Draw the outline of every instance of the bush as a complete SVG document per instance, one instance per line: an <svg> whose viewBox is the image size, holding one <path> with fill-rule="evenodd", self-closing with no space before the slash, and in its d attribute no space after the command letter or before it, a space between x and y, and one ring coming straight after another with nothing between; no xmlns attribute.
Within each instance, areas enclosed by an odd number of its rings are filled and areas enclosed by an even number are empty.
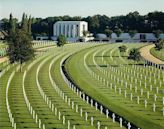
<svg viewBox="0 0 164 129"><path fill-rule="evenodd" d="M57 40L57 45L58 47L63 46L64 46L65 43L66 45L66 39L64 35L60 35Z"/></svg>
<svg viewBox="0 0 164 129"><path fill-rule="evenodd" d="M159 51L164 48L164 40L160 40L159 42L155 43L155 49Z"/></svg>
<svg viewBox="0 0 164 129"><path fill-rule="evenodd" d="M131 50L129 54L128 59L131 59L135 61L140 61L141 57L140 53L138 49L135 48Z"/></svg>
<svg viewBox="0 0 164 129"><path fill-rule="evenodd" d="M119 47L119 51L122 52L126 52L127 48L125 45L123 45Z"/></svg>

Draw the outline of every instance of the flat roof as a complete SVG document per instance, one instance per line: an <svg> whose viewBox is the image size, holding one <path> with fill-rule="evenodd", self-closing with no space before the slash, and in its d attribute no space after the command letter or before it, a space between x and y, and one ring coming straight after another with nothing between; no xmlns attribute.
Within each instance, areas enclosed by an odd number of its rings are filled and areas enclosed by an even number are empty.
<svg viewBox="0 0 164 129"><path fill-rule="evenodd" d="M55 23L79 23L83 22L88 23L84 21L58 21Z"/></svg>

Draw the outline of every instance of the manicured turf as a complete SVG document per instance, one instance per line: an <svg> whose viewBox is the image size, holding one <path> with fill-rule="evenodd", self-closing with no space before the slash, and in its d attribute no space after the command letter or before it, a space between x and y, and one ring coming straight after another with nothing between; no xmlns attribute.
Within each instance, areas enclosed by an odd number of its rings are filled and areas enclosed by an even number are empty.
<svg viewBox="0 0 164 129"><path fill-rule="evenodd" d="M152 70L148 70L149 67L144 68L141 63L130 61L125 58L127 58L125 54L124 55L119 53L118 48L119 44L110 44L112 45L107 45L88 50L84 50L84 51L74 55L67 62L67 69L70 75L75 82L88 94L114 111L123 116L140 127L145 129L164 128L163 124L164 120L162 115L162 111L163 105L162 106L163 88L164 83L163 80L163 72L156 69ZM100 81L99 81L91 76L84 65L84 56L89 53L86 59L86 62L89 69L101 77ZM144 44L138 45L140 44L127 44L129 49L136 47L140 47ZM155 102L157 107L156 112L153 112L152 107ZM144 102L146 99L148 102L148 107L144 109ZM140 104L137 104L137 96L141 97L140 98ZM154 97L155 93L158 97L156 102L154 101ZM126 99L124 96L124 92L126 89L127 95ZM151 97L147 98L147 93L149 91L150 96ZM152 91L148 89L150 89L150 85L153 85ZM159 90L159 93L156 93L156 86ZM122 89L122 93L120 94L118 89ZM143 89L143 95L141 95L140 90ZM131 93L133 94L132 99L134 100L130 100ZM102 58L102 52L103 54L105 50L106 52ZM155 84L153 83L156 78L157 83ZM159 72L160 74L160 78L157 78ZM127 82L127 89L125 86L125 82ZM125 77L120 75L125 73ZM130 89L130 84L132 84L132 89ZM152 78L151 82L150 83L149 78ZM159 86L160 81L163 83ZM145 73L147 77L145 81L145 79ZM147 83L146 89L145 87L145 83ZM153 75L155 70L157 72ZM134 70L137 72L134 74ZM138 81L135 83L135 79ZM138 89L135 91L135 87ZM141 87L140 84L140 79L141 81ZM137 78L137 73L139 74ZM139 76L142 74L142 77ZM124 81L124 83L121 82ZM116 91L115 89L116 86Z"/></svg>
<svg viewBox="0 0 164 129"><path fill-rule="evenodd" d="M107 119L105 115L100 113L100 111L96 111L94 107L92 107L84 101L73 91L69 88L63 79L60 72L60 62L63 58L65 56L73 52L78 51L82 49L94 46L94 44L90 44L86 45L76 44L78 45L68 45L62 48L55 48L48 51L39 58L35 59L38 60L27 72L25 79L24 85L26 94L32 108L38 116L42 123L41 125L42 127L44 123L46 129L64 129L68 127L67 122L70 121L70 127L73 128L74 126L78 129L93 129L97 128L97 121L101 122L101 128L109 127L113 129L118 129L120 128L118 123L113 123L111 119ZM10 83L9 88L9 94L8 96L10 109L13 117L18 129L28 128L33 129L38 128L38 123L35 122L35 120L27 107L24 97L23 88L23 76L24 72L28 67L32 63L30 62L26 63L24 67L22 72L16 72ZM0 128L6 128L11 129L11 123L10 123L6 105L6 100L5 95L6 91L6 87L8 79L14 69L10 68L8 72L6 72L0 79L1 84L1 88L3 88L1 95L1 113L3 117L0 121ZM43 98L38 88L36 78L37 80L37 71L39 67L43 63L42 67L40 67L38 74L38 79L40 86L45 94L52 103L57 109L57 113L55 116L55 112L52 109ZM51 75L56 84L70 101L71 105L69 106L68 102L63 99L54 88L50 80ZM94 119L94 126L91 125L91 117L95 118ZM87 122L85 119L85 115L86 111L88 114ZM65 116L65 124L63 124L62 116ZM80 109L83 109L82 116L80 114ZM61 114L61 118L59 121L59 110ZM8 66L6 65L1 64L4 68ZM74 107L71 106L73 101ZM77 105L78 109L76 110Z"/></svg>
<svg viewBox="0 0 164 129"><path fill-rule="evenodd" d="M164 61L164 49L163 49L159 51L154 48L153 47L150 51L151 54L157 58L163 61Z"/></svg>

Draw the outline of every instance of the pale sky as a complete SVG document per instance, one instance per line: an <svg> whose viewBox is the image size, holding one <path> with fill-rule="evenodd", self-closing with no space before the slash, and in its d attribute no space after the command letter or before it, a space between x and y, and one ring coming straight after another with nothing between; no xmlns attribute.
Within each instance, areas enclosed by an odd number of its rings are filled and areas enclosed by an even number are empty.
<svg viewBox="0 0 164 129"><path fill-rule="evenodd" d="M50 16L61 16L65 15L76 16L91 16L96 14L100 14L102 15L104 14L108 16L125 15L130 12L134 11L138 11L139 13L143 15L149 13L147 12L156 11L163 11L164 13L164 0L0 0L0 19L4 18L8 18L10 13L12 13L14 17L18 18L19 20L22 16L23 12L27 13L29 16L30 14L34 17L40 17L44 18Z"/></svg>

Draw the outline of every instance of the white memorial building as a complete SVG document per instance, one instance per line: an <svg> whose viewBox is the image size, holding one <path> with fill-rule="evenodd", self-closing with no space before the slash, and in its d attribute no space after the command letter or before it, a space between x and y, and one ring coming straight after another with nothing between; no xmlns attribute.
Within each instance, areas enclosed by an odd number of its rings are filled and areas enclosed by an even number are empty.
<svg viewBox="0 0 164 129"><path fill-rule="evenodd" d="M52 38L53 40L57 40L58 36L60 35L64 35L67 39L67 41L70 41L75 42L80 40L80 39L85 37L86 38L83 33L85 30L87 33L88 29L88 23L84 21L60 21L56 22L53 26L53 34Z"/></svg>

